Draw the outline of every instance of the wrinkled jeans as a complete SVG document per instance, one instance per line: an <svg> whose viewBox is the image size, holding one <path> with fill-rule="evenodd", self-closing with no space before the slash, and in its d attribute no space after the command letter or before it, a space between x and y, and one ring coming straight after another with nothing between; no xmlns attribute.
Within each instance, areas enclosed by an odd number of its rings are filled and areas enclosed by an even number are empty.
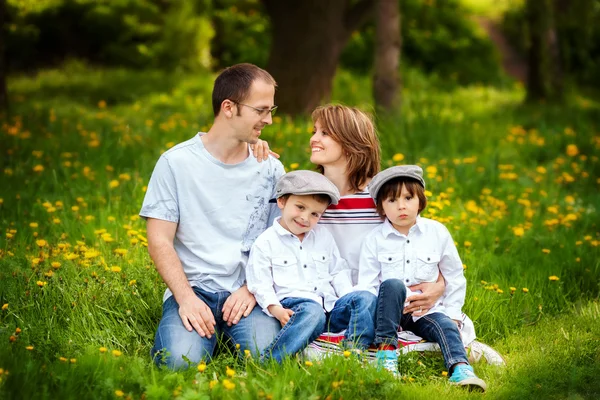
<svg viewBox="0 0 600 400"><path fill-rule="evenodd" d="M383 282L380 287L377 303L375 339L375 345L385 344L397 347L398 341L397 332L399 327L412 332L428 341L435 342L439 344L448 371L457 363L462 362L468 364L467 355L456 323L445 314L437 312L425 315L413 322L412 314L402 314L406 297L407 289L402 281L397 279L390 279Z"/></svg>
<svg viewBox="0 0 600 400"><path fill-rule="evenodd" d="M183 356L195 364L203 360L210 360L217 344L217 339L221 334L229 339L235 344L239 344L241 355L247 348L256 358L261 352L275 337L281 328L277 319L268 316L258 307L254 308L248 317L243 318L236 324L229 327L223 319L222 307L231 293L227 292L212 293L193 287L195 294L209 306L216 320L215 333L210 339L201 336L194 330L190 332L185 327L178 313L179 307L174 296L169 297L163 304L163 314L156 333L155 342L151 355L157 365L165 365L172 369L188 368L188 363Z"/></svg>

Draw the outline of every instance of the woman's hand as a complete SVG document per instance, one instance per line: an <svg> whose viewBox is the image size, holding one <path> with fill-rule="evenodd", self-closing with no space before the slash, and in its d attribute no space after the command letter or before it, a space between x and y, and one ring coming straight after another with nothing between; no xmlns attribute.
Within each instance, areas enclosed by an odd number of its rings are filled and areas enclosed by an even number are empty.
<svg viewBox="0 0 600 400"><path fill-rule="evenodd" d="M280 158L280 155L270 150L268 142L260 139L259 138L255 144L250 144L251 149L255 158L256 158L258 162L262 162L263 160L267 160L268 156L271 155L277 158Z"/></svg>
<svg viewBox="0 0 600 400"><path fill-rule="evenodd" d="M403 313L412 313L413 316L421 316L428 312L433 307L437 301L443 294L445 290L445 282L443 277L440 273L437 281L433 283L421 283L408 288L412 291L416 291L420 290L422 293L412 295L406 299L409 304L405 306Z"/></svg>

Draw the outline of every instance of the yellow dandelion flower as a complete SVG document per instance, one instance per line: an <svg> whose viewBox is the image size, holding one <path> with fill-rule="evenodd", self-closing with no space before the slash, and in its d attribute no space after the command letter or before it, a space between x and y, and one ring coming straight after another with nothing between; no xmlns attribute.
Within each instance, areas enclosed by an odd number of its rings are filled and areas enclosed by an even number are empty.
<svg viewBox="0 0 600 400"><path fill-rule="evenodd" d="M108 349L105 347L100 347L99 350L100 353L106 353Z"/></svg>
<svg viewBox="0 0 600 400"><path fill-rule="evenodd" d="M345 350L343 353L343 356L346 358L350 357L351 353L349 350Z"/></svg>
<svg viewBox="0 0 600 400"><path fill-rule="evenodd" d="M392 158L394 162L399 162L403 160L404 160L405 156L404 155L400 153L395 153Z"/></svg>
<svg viewBox="0 0 600 400"><path fill-rule="evenodd" d="M514 235L520 237L522 237L524 235L525 231L523 227L514 227L513 230Z"/></svg>
<svg viewBox="0 0 600 400"><path fill-rule="evenodd" d="M244 354L246 358L250 358L251 357L251 353L250 350L246 349L244 350Z"/></svg>
<svg viewBox="0 0 600 400"><path fill-rule="evenodd" d="M29 346L24 347L26 348L26 350L31 351L34 349L34 346L29 345Z"/></svg>
<svg viewBox="0 0 600 400"><path fill-rule="evenodd" d="M197 367L198 371L202 373L203 372L206 370L207 366L204 362L201 362Z"/></svg>
<svg viewBox="0 0 600 400"><path fill-rule="evenodd" d="M558 276L552 275L551 277L550 275L548 279L551 281L558 281L560 278Z"/></svg>
<svg viewBox="0 0 600 400"><path fill-rule="evenodd" d="M552 251L549 249L542 249L542 252L546 254L548 254Z"/></svg>
<svg viewBox="0 0 600 400"><path fill-rule="evenodd" d="M115 253L119 255L124 255L128 253L128 249L118 248L114 250L114 254Z"/></svg>
<svg viewBox="0 0 600 400"><path fill-rule="evenodd" d="M6 304L3 304L1 309L3 310L3 311L8 309L9 305L9 303L4 303Z"/></svg>
<svg viewBox="0 0 600 400"><path fill-rule="evenodd" d="M43 172L44 170L44 166L40 164L39 164L35 166L34 165L33 170L35 172Z"/></svg>
<svg viewBox="0 0 600 400"><path fill-rule="evenodd" d="M38 239L40 240L36 240L36 245L41 248L41 247L45 247L47 245L47 241L42 239Z"/></svg>
<svg viewBox="0 0 600 400"><path fill-rule="evenodd" d="M36 282L37 286L42 287L43 287L47 285L47 282L45 281L38 281Z"/></svg>
<svg viewBox="0 0 600 400"><path fill-rule="evenodd" d="M113 272L117 273L121 272L121 267L117 266L112 266L111 265L110 270Z"/></svg>
<svg viewBox="0 0 600 400"><path fill-rule="evenodd" d="M67 358L63 357L59 357L59 360L62 362L66 362L68 361Z"/></svg>
<svg viewBox="0 0 600 400"><path fill-rule="evenodd" d="M76 363L76 359L74 358L72 358L68 361L71 361L69 362L73 364Z"/></svg>
<svg viewBox="0 0 600 400"><path fill-rule="evenodd" d="M517 287L510 287L510 290L511 294L515 293L517 289L515 288Z"/></svg>
<svg viewBox="0 0 600 400"><path fill-rule="evenodd" d="M209 383L209 387L211 390L214 389L215 386L218 385L218 381L216 380L211 380Z"/></svg>
<svg viewBox="0 0 600 400"><path fill-rule="evenodd" d="M469 247L471 247L472 243L469 241L465 241L464 244L464 246L468 248Z"/></svg>
<svg viewBox="0 0 600 400"><path fill-rule="evenodd" d="M445 377L447 377L448 373L447 371L442 371L441 375Z"/></svg>
<svg viewBox="0 0 600 400"><path fill-rule="evenodd" d="M73 206L72 205L71 210L75 212L79 211L79 207L77 206Z"/></svg>
<svg viewBox="0 0 600 400"><path fill-rule="evenodd" d="M308 361L304 361L306 362L304 363L306 367L310 367L314 365L313 364L312 362L307 360Z"/></svg>
<svg viewBox="0 0 600 400"><path fill-rule="evenodd" d="M234 389L236 385L234 383L227 379L224 379L222 383L223 383L223 387L228 390L232 390Z"/></svg>
<svg viewBox="0 0 600 400"><path fill-rule="evenodd" d="M232 377L236 374L235 370L230 368L230 367L227 366L226 369L226 375L231 378Z"/></svg>
<svg viewBox="0 0 600 400"><path fill-rule="evenodd" d="M299 163L293 163L291 164L290 165L290 169L294 170L298 168L299 167Z"/></svg>
<svg viewBox="0 0 600 400"><path fill-rule="evenodd" d="M235 346L236 350L239 350L241 346L238 342Z"/></svg>
<svg viewBox="0 0 600 400"><path fill-rule="evenodd" d="M111 180L109 183L109 187L111 188L115 188L119 186L120 184L119 180Z"/></svg>
<svg viewBox="0 0 600 400"><path fill-rule="evenodd" d="M115 396L118 397L122 397L124 396L124 392L121 390L115 390Z"/></svg>
<svg viewBox="0 0 600 400"><path fill-rule="evenodd" d="M122 355L122 352L118 350L112 350L112 352L111 352L113 356L118 357Z"/></svg>
<svg viewBox="0 0 600 400"><path fill-rule="evenodd" d="M579 154L579 151L576 145L574 144L569 144L566 149L566 154L571 157L573 157Z"/></svg>
<svg viewBox="0 0 600 400"><path fill-rule="evenodd" d="M135 285L137 282L135 279L129 281L129 286Z"/></svg>
<svg viewBox="0 0 600 400"><path fill-rule="evenodd" d="M36 222L32 222L28 225L32 228L38 228L38 223Z"/></svg>
<svg viewBox="0 0 600 400"><path fill-rule="evenodd" d="M60 268L61 264L60 262L52 262L51 265L52 268L56 269Z"/></svg>
<svg viewBox="0 0 600 400"><path fill-rule="evenodd" d="M107 104L105 100L100 100L98 103L98 108L102 109L106 108L106 106Z"/></svg>

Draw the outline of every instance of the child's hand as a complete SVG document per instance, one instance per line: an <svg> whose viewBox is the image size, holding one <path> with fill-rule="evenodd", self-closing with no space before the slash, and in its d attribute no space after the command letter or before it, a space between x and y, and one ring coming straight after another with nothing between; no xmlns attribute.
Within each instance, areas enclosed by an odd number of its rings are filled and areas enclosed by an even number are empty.
<svg viewBox="0 0 600 400"><path fill-rule="evenodd" d="M272 305L268 307L269 312L276 318L278 319L282 327L288 322L290 318L294 313L291 309L286 309L281 306L273 305Z"/></svg>

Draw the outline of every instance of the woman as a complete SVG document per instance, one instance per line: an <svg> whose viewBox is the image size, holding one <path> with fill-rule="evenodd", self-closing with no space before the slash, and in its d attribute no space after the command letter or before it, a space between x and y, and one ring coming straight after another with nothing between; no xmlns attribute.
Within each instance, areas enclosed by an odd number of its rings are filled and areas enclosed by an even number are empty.
<svg viewBox="0 0 600 400"><path fill-rule="evenodd" d="M352 271L353 284L357 284L359 254L363 239L373 228L382 222L367 188L371 178L380 171L380 146L374 125L370 116L357 108L335 105L319 106L312 114L314 129L310 142L311 152L311 162L317 165L317 169L335 184L342 197L337 205L329 207L322 217L320 223L326 227L333 235L343 258L347 261ZM410 287L412 291L421 290L421 294L413 295L406 300L410 302L403 311L418 316L425 314L443 294L445 287L444 280L440 273L437 283L424 283Z"/></svg>

